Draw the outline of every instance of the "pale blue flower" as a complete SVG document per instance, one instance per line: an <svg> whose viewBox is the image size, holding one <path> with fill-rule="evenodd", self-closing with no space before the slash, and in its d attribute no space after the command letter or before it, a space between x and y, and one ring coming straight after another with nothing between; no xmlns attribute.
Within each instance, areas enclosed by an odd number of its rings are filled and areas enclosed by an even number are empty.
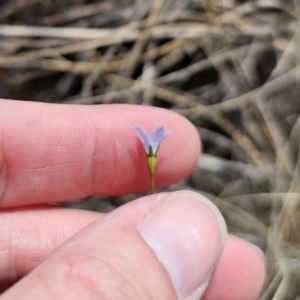
<svg viewBox="0 0 300 300"><path fill-rule="evenodd" d="M137 134L142 143L147 156L156 156L160 145L165 138L168 137L171 132L171 131L164 132L164 127L163 125L157 126L159 127L154 128L150 135L140 126L138 125L134 125Z"/></svg>
<svg viewBox="0 0 300 300"><path fill-rule="evenodd" d="M151 180L151 193L154 194L155 192L155 187L154 176L157 163L157 153L161 143L171 132L169 131L165 132L164 130L164 126L162 125L159 126L154 129L153 130L150 135L140 126L138 125L134 125L137 134L139 138L142 143L147 156L147 163L150 176Z"/></svg>

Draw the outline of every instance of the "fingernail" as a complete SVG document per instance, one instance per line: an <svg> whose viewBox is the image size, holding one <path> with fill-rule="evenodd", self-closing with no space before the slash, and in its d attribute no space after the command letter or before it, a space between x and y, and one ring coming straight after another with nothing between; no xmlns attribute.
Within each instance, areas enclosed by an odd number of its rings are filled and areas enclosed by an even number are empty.
<svg viewBox="0 0 300 300"><path fill-rule="evenodd" d="M217 208L207 199L203 196L197 193L189 191L180 191L169 194L165 197L153 208L149 212L139 223L139 231L144 240L153 251L156 256L170 276L179 299L194 299L193 295L197 295L198 299L205 290L209 278L220 256L225 242L226 234L226 226L223 218Z"/></svg>

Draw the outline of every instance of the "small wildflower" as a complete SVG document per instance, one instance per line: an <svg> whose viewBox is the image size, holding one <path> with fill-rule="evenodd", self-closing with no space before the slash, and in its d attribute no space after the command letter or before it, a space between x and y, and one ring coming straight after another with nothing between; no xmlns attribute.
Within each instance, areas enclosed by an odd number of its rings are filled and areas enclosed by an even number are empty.
<svg viewBox="0 0 300 300"><path fill-rule="evenodd" d="M142 127L138 125L134 125L137 134L139 138L142 143L147 156L148 169L150 174L151 180L151 192L154 193L154 176L157 163L157 153L161 143L171 132L170 131L164 132L164 126L162 125L159 126L154 129L153 130L149 136L147 132Z"/></svg>

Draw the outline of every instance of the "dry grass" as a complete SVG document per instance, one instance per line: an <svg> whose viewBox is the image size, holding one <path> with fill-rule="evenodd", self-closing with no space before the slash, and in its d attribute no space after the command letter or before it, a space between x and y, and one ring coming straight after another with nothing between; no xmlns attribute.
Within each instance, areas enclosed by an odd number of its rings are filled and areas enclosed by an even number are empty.
<svg viewBox="0 0 300 300"><path fill-rule="evenodd" d="M115 103L119 102L158 106L174 110L188 118L198 129L204 143L204 153L190 178L168 189L173 190L184 188L199 190L216 203L225 217L230 231L258 245L266 253L267 279L261 300L300 299L300 158L299 154L300 110L299 68L300 52L300 36L298 21L300 14L299 2L290 0L260 0L256 1L220 0L121 0L99 1L71 0L65 1L46 0L10 1L2 0L0 6L0 97L6 98L52 102L90 104ZM100 201L92 199L75 204L79 207L107 211L135 197L128 196Z"/></svg>

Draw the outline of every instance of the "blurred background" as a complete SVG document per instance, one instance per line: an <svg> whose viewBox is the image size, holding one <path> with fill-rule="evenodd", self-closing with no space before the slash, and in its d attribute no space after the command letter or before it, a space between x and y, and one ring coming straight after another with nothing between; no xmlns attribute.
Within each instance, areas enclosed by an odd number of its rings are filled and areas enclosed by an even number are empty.
<svg viewBox="0 0 300 300"><path fill-rule="evenodd" d="M300 66L300 37L299 30L300 0L259 0L255 1L237 0L67 0L0 0L0 98L4 98L55 103L91 104L128 103L161 107L177 112L190 120L198 130L203 142L203 154L199 160L196 168L189 178L171 186L166 190L190 189L200 191L217 205L226 219L229 231L255 244L263 250L266 256L267 278L261 299L300 299L300 166L299 147L300 125ZM135 198L135 195L102 199L91 197L65 206L107 212Z"/></svg>

